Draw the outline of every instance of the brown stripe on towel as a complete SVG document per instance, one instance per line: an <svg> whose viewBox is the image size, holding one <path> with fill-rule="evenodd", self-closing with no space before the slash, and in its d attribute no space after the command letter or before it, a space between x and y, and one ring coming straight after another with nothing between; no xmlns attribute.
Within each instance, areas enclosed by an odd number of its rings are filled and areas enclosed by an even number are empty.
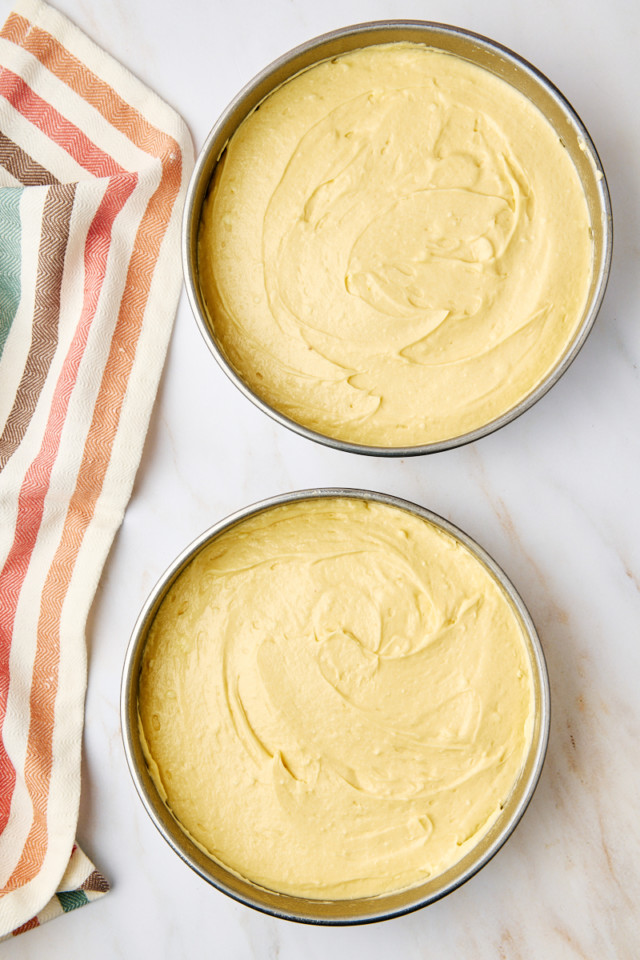
<svg viewBox="0 0 640 960"><path fill-rule="evenodd" d="M54 184L49 187L42 216L42 230L39 250L31 346L12 409L0 439L0 470L4 466L22 441L36 406L57 346L61 288L70 222L77 184Z"/></svg>
<svg viewBox="0 0 640 960"><path fill-rule="evenodd" d="M109 883L105 878L98 870L94 870L86 880L80 885L80 889L87 891L95 891L105 893L109 891L110 887Z"/></svg>
<svg viewBox="0 0 640 960"><path fill-rule="evenodd" d="M34 159L2 132L0 132L0 165L16 179L25 185L55 184L59 182L54 175Z"/></svg>

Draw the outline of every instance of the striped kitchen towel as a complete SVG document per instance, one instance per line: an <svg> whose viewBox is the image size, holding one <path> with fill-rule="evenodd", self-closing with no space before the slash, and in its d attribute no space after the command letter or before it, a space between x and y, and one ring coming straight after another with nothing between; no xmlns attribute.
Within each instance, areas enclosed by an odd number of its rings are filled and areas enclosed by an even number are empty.
<svg viewBox="0 0 640 960"><path fill-rule="evenodd" d="M56 11L38 0L21 0L0 34L0 936L35 925L105 892L106 883L74 845L80 790L80 754L86 674L85 623L101 570L130 495L167 346L181 286L179 243L181 209L193 158L190 138L181 118Z"/></svg>

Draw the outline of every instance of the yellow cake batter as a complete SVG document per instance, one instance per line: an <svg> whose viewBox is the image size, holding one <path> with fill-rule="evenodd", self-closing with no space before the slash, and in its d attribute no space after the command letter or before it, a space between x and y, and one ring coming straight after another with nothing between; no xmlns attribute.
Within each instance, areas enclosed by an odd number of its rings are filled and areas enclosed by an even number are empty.
<svg viewBox="0 0 640 960"><path fill-rule="evenodd" d="M278 88L244 121L227 146L203 210L199 247L199 277L217 341L228 361L254 392L283 414L320 433L351 442L388 447L417 445L461 436L494 420L529 394L552 370L571 342L583 314L592 268L592 245L586 200L574 165L548 121L524 96L496 76L462 59L412 42L368 47L312 67Z"/></svg>
<svg viewBox="0 0 640 960"><path fill-rule="evenodd" d="M519 619L496 580L466 547L434 525L396 507L346 498L327 498L277 506L222 533L195 558L170 589L152 625L144 652L139 691L140 728L152 779L179 823L206 853L236 873L269 889L313 898L346 899L404 889L440 874L469 852L495 821L521 770L532 736L534 705L531 667Z"/></svg>

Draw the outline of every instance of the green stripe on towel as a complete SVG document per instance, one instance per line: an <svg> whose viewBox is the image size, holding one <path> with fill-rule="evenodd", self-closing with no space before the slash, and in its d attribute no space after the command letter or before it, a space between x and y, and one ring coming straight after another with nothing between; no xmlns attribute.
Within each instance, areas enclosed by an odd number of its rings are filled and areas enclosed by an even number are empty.
<svg viewBox="0 0 640 960"><path fill-rule="evenodd" d="M20 301L21 283L21 227L19 205L24 188L12 187L0 188L0 359L2 356L3 350Z"/></svg>
<svg viewBox="0 0 640 960"><path fill-rule="evenodd" d="M74 891L70 891L58 892L56 895L65 913L87 904L89 901L83 890L76 890Z"/></svg>

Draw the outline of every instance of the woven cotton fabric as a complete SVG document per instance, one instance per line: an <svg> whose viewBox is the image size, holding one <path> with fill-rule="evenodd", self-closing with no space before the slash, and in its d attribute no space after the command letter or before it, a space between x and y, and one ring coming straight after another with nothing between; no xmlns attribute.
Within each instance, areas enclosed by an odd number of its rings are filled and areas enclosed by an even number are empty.
<svg viewBox="0 0 640 960"><path fill-rule="evenodd" d="M103 876L83 853L78 846L74 844L68 865L55 893L37 914L4 936L0 940L5 940L39 926L51 919L76 909L100 897L109 890L109 884Z"/></svg>
<svg viewBox="0 0 640 960"><path fill-rule="evenodd" d="M105 891L103 878L81 892L95 868L83 859L83 876L75 886L62 878L72 860L80 791L80 755L86 675L85 622L101 571L130 495L165 355L181 285L179 242L181 209L193 160L189 134L177 114L56 11L36 0L18 4L0 34L0 937L71 908L72 899L54 893L76 891L75 907Z"/></svg>

